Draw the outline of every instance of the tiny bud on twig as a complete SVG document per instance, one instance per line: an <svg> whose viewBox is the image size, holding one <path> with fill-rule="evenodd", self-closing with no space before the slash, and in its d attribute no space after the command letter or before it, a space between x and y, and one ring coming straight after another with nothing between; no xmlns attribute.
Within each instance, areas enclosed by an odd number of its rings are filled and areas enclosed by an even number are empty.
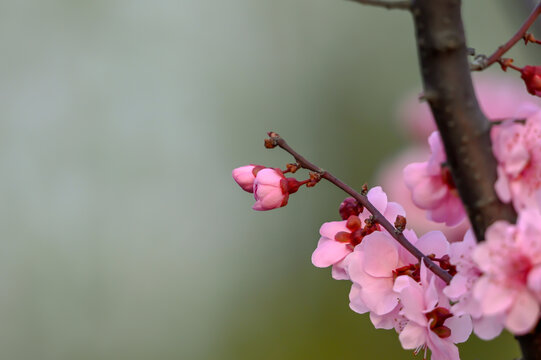
<svg viewBox="0 0 541 360"><path fill-rule="evenodd" d="M291 173L295 173L300 167L298 164L294 163L290 163L286 165L287 172Z"/></svg>
<svg viewBox="0 0 541 360"><path fill-rule="evenodd" d="M498 62L500 65L503 71L507 71L507 68L510 67L514 60L510 58L501 58Z"/></svg>
<svg viewBox="0 0 541 360"><path fill-rule="evenodd" d="M321 174L314 172L310 172L310 181L305 185L308 187L314 187L321 179Z"/></svg>
<svg viewBox="0 0 541 360"><path fill-rule="evenodd" d="M269 132L267 133L269 137L270 138L265 139L264 144L265 147L269 149L271 149L277 146L278 144L278 139L280 138L278 134L274 132Z"/></svg>
<svg viewBox="0 0 541 360"><path fill-rule="evenodd" d="M526 46L529 42L536 42L536 40L533 34L531 33L526 33L523 37L523 39Z"/></svg>
<svg viewBox="0 0 541 360"><path fill-rule="evenodd" d="M363 185L361 189L361 195L366 196L368 192L368 187L366 183L364 184Z"/></svg>
<svg viewBox="0 0 541 360"><path fill-rule="evenodd" d="M394 225L396 229L396 233L402 233L405 229L407 222L406 218L400 215L397 215Z"/></svg>
<svg viewBox="0 0 541 360"><path fill-rule="evenodd" d="M376 223L376 221L374 215L370 215L366 220L365 218L365 223L367 227L371 227L375 225Z"/></svg>

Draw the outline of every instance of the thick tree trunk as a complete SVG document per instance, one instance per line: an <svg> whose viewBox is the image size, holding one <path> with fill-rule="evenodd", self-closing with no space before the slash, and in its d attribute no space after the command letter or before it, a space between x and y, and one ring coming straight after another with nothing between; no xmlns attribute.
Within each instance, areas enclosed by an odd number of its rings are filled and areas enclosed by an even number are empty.
<svg viewBox="0 0 541 360"><path fill-rule="evenodd" d="M444 144L452 176L461 197L478 240L483 242L485 230L496 220L505 220L514 223L517 215L511 205L506 205L499 201L494 189L496 178L496 161L492 155L488 120L481 110L474 93L467 55L467 49L461 15L461 0L413 0L411 10L414 19L419 57L425 95L434 116ZM531 334L518 337L524 360L541 360L541 328L539 324Z"/></svg>
<svg viewBox="0 0 541 360"><path fill-rule="evenodd" d="M411 9L415 23L417 43L425 96L431 108L443 141L452 175L478 240L483 241L486 228L496 220L503 219L512 222L516 221L516 214L511 205L506 205L499 201L494 189L496 178L496 161L493 156L490 143L489 122L481 110L474 93L467 55L467 50L461 15L461 2L457 0L415 0Z"/></svg>

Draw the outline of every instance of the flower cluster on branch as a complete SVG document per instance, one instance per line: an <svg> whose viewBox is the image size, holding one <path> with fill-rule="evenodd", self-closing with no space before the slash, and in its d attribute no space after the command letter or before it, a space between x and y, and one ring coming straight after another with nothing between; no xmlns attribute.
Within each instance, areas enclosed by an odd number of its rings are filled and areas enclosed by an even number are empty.
<svg viewBox="0 0 541 360"><path fill-rule="evenodd" d="M390 8L411 10L415 17L421 62L443 71L449 80L466 79L470 84L464 85L464 102L456 101L457 86L438 85L438 76L424 78L426 95L440 131L436 130L426 105L414 105L410 126L420 126L413 133L428 137L428 146L418 152L427 156L402 164L403 178L399 180L395 170L386 172L393 179L387 182L395 194L386 193L381 186L356 190L309 161L290 146L277 134L271 131L264 144L268 148L280 148L291 154L295 161L282 169L256 165L243 166L233 170L233 178L243 190L255 194L254 210L273 210L287 205L289 198L303 186L312 187L322 180L327 180L350 195L339 206L340 219L322 224L319 231L320 237L312 256L312 263L319 268L331 267L333 279L350 281L349 303L352 310L361 314L368 313L375 329L394 329L403 348L423 352L425 360L429 351L433 360L459 360L457 344L466 341L472 333L485 340L493 339L505 329L518 337L535 335L520 344L527 354L533 354L538 346L536 328L541 316L541 105L523 96L523 87L476 84L477 99L473 93L464 43L441 40L425 27L428 23L438 30L449 30L463 39L459 2L447 3L455 18L455 29L450 19L439 24L428 19L429 15L441 12L443 1L375 1L353 0L360 3ZM541 2L513 37L490 56L476 56L470 70L481 70L497 62L503 70L512 69L519 72L529 94L541 97L541 66L518 67L502 56L522 38L525 43L541 44L528 30L541 13ZM448 64L464 65L456 79L448 76L454 72L442 58L454 51L464 57ZM285 175L301 169L310 170L309 176L301 181ZM474 165L483 167L488 174L486 180ZM470 159L467 149L479 152ZM505 216L494 215L498 210L507 211ZM460 119L452 118L453 105ZM462 134L454 128L461 128L471 131ZM492 122L487 121L476 101ZM466 185L476 185L474 192Z"/></svg>

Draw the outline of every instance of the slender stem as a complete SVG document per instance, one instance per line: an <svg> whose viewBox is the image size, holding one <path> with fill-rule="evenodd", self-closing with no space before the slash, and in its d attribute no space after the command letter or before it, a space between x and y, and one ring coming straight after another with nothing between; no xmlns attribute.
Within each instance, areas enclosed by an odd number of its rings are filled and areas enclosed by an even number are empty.
<svg viewBox="0 0 541 360"><path fill-rule="evenodd" d="M348 0L350 1L366 5L370 5L374 6L383 7L387 9L398 9L407 10L411 8L411 1L409 0L400 1L384 0Z"/></svg>
<svg viewBox="0 0 541 360"><path fill-rule="evenodd" d="M273 143L291 154L295 159L300 167L310 170L319 174L324 179L330 182L350 195L354 198L373 215L374 221L381 225L395 240L420 261L424 261L426 267L448 284L450 283L452 276L446 271L440 267L418 249L399 231L382 215L368 199L365 195L360 194L348 185L327 171L320 168L309 161L289 146L285 140L275 133L271 132L269 134Z"/></svg>
<svg viewBox="0 0 541 360"><path fill-rule="evenodd" d="M476 71L482 70L490 66L496 62L509 50L519 41L524 38L525 34L535 21L541 13L541 1L537 5L526 19L522 25L517 31L505 44L500 46L494 53L487 58L482 56L477 58L475 62L471 65L471 70Z"/></svg>

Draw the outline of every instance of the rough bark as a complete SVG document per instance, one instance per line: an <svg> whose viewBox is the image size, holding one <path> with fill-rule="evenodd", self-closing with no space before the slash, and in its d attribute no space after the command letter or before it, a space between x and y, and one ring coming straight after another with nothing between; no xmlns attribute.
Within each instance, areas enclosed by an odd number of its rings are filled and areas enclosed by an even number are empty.
<svg viewBox="0 0 541 360"><path fill-rule="evenodd" d="M502 219L515 222L516 214L512 206L501 203L497 197L494 188L496 177L496 161L492 154L489 130L489 122L481 110L474 93L467 55L467 50L461 15L461 2L457 0L415 0L411 9L415 25L418 50L425 95L434 116L444 144L453 179L464 204L478 240L482 241L487 227L495 221Z"/></svg>
<svg viewBox="0 0 541 360"><path fill-rule="evenodd" d="M516 214L513 208L500 202L495 194L494 185L496 178L496 162L492 154L488 120L480 109L473 89L467 54L466 44L461 15L461 0L414 0L411 9L414 20L424 90L443 140L453 178L466 209L477 239L482 242L486 228L496 220L506 220L513 223L516 221ZM524 360L541 360L541 324L530 334L516 337L520 344Z"/></svg>

